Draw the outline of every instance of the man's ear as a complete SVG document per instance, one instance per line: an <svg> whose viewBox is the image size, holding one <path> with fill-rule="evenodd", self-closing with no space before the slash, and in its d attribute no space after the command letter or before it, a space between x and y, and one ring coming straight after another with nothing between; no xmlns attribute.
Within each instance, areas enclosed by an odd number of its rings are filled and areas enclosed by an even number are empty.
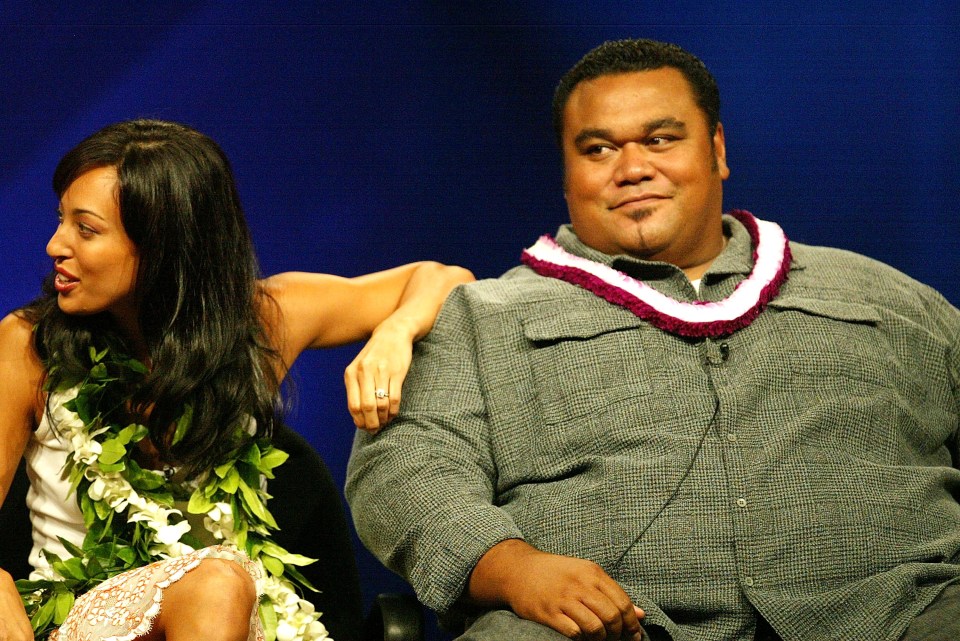
<svg viewBox="0 0 960 641"><path fill-rule="evenodd" d="M730 170L726 162L725 139L722 124L718 123L714 134L712 140L715 158L715 166L722 180L726 180L730 175Z"/></svg>

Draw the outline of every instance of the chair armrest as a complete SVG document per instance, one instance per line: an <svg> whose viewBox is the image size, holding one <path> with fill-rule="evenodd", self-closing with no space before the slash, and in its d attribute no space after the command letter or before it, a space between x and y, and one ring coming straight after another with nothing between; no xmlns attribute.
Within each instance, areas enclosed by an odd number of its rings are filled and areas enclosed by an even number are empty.
<svg viewBox="0 0 960 641"><path fill-rule="evenodd" d="M362 641L422 641L424 637L424 619L422 606L412 595L396 593L384 593L377 596L365 623Z"/></svg>

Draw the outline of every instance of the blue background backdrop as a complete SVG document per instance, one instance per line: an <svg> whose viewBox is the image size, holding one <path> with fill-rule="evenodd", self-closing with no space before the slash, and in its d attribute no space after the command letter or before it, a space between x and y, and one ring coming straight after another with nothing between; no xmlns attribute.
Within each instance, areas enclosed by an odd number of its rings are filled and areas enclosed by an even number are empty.
<svg viewBox="0 0 960 641"><path fill-rule="evenodd" d="M190 123L219 141L233 162L265 274L294 269L354 275L426 257L467 266L481 277L493 277L517 263L519 250L566 219L560 187L560 166L549 123L549 103L554 83L582 54L605 39L641 36L677 42L704 59L720 83L731 179L726 184L726 204L779 222L794 240L845 247L883 260L942 291L954 304L960 303L960 226L956 214L960 191L960 26L954 1L901 3L848 1L828 9L811 0L773 3L659 2L326 2L246 3L176 0L161 3L95 2L81 8L60 8L23 0L0 2L0 275L0 308L7 311L33 297L50 264L42 249L54 228L56 202L48 184L58 158L81 138L107 123L142 115ZM296 371L299 401L290 422L319 449L341 485L353 430L346 411L341 372L356 351L356 346L304 355ZM360 563L367 593L403 585L361 550Z"/></svg>

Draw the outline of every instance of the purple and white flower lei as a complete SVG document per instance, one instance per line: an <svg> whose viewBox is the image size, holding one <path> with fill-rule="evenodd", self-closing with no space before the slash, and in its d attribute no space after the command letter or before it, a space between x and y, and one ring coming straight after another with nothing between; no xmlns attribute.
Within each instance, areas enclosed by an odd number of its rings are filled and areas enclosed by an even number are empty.
<svg viewBox="0 0 960 641"><path fill-rule="evenodd" d="M774 223L757 219L746 210L734 210L729 213L745 226L752 240L754 266L749 276L738 285L733 293L724 300L715 302L705 301L681 302L664 295L648 285L606 265L571 254L559 246L551 236L545 235L522 253L522 262L542 276L557 278L584 288L609 302L623 307L662 330L685 337L718 337L728 335L750 324L778 293L788 274L791 261L789 243L782 229Z"/></svg>

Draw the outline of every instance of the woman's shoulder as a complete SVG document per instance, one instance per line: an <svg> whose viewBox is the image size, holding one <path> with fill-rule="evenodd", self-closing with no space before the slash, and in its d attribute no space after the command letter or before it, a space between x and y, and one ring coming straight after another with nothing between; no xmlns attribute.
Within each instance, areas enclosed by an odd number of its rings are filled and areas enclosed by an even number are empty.
<svg viewBox="0 0 960 641"><path fill-rule="evenodd" d="M18 312L13 312L4 317L0 322L0 394L12 405L23 405L21 409L37 416L42 405L40 390L43 377L43 366L35 350L33 340L33 324Z"/></svg>
<svg viewBox="0 0 960 641"><path fill-rule="evenodd" d="M19 354L23 355L24 349L35 355L33 344L33 324L26 319L21 312L16 311L8 314L0 320L0 356L5 362L8 357Z"/></svg>

